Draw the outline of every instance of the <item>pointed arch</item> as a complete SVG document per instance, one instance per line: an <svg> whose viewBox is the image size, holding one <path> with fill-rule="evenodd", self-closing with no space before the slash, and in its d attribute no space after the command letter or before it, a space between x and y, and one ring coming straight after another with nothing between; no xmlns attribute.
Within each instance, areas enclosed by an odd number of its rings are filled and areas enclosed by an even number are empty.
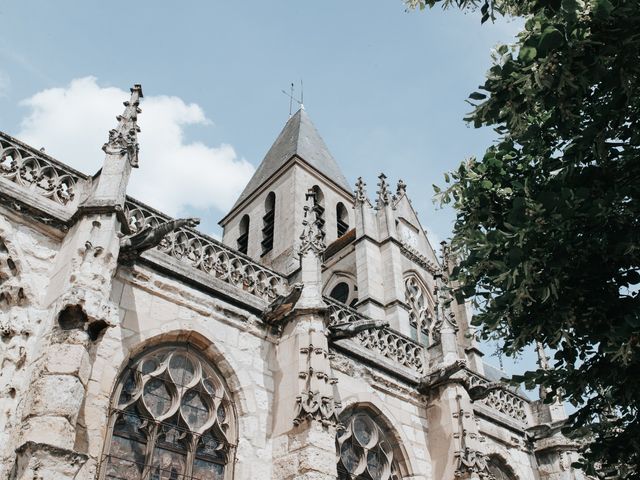
<svg viewBox="0 0 640 480"><path fill-rule="evenodd" d="M335 271L325 284L323 292L324 295L335 299L340 302L353 307L358 303L358 295L356 277L351 273L344 271ZM342 299L336 296L336 289L338 289L341 284L343 284L342 289L346 286L346 298Z"/></svg>
<svg viewBox="0 0 640 480"><path fill-rule="evenodd" d="M321 188L317 185L314 185L311 189L315 196L315 201L314 199L315 206L314 206L317 219L318 222L323 235L326 235L325 224L325 198Z"/></svg>
<svg viewBox="0 0 640 480"><path fill-rule="evenodd" d="M339 479L359 480L371 477L359 475L366 474L367 467L364 465L369 451L374 450L379 443L373 443L374 437L369 444L371 449L362 446L362 441L368 438L357 438L355 430L359 428L357 420L361 419L365 421L360 425L374 425L379 429L377 433L379 441L381 434L386 445L382 446L383 454L389 458L387 453L392 452L392 461L386 464L389 468L385 470L388 476L377 477L383 480L398 480L410 476L414 473L410 463L408 453L405 447L407 440L403 438L403 434L393 426L399 423L393 420L389 414L382 411L375 403L368 401L347 401L348 405L343 410L339 417L341 422L345 427L345 431L336 434L336 445ZM360 455L359 467L347 472L349 466L345 464L354 453ZM364 456L362 450L368 450Z"/></svg>
<svg viewBox="0 0 640 480"><path fill-rule="evenodd" d="M250 227L250 218L248 214L245 214L240 221L239 226L239 234L237 240L237 250L242 253L247 254L248 252L249 231Z"/></svg>
<svg viewBox="0 0 640 480"><path fill-rule="evenodd" d="M264 255L273 249L275 221L276 196L274 192L270 192L266 197L264 206L265 212L263 216L262 239L261 243L262 251L262 255Z"/></svg>
<svg viewBox="0 0 640 480"><path fill-rule="evenodd" d="M178 335L175 340L166 335L152 339L132 350L117 379L111 398L103 459L100 466L99 479L132 478L182 478L201 478L233 479L233 468L238 435L238 414L233 391L223 371L231 367L212 360L210 342L196 334L188 334L189 342L176 339L184 336Z"/></svg>
<svg viewBox="0 0 640 480"><path fill-rule="evenodd" d="M349 217L347 209L342 201L336 204L336 222L337 238L339 238L346 234L349 229Z"/></svg>
<svg viewBox="0 0 640 480"><path fill-rule="evenodd" d="M410 335L413 339L422 343L427 346L431 345L434 341L433 336L433 329L435 322L435 302L424 281L418 273L414 271L407 271L404 276L405 294L405 301L409 307L409 319Z"/></svg>

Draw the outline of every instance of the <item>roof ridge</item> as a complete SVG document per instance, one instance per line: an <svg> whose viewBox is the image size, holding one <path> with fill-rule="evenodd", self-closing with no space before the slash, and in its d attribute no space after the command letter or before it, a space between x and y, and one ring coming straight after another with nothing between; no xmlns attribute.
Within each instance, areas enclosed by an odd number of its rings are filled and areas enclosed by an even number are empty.
<svg viewBox="0 0 640 480"><path fill-rule="evenodd" d="M238 207L257 190L262 186L292 158L296 156L344 190L350 193L350 187L340 168L305 109L301 108L290 117L276 139L267 152L265 156L237 200L227 214L225 218Z"/></svg>

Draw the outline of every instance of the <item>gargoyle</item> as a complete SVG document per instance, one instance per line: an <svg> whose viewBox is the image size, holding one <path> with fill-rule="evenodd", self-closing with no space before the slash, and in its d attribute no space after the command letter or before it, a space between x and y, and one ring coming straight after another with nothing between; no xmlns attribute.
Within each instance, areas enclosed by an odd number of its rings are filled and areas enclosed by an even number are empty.
<svg viewBox="0 0 640 480"><path fill-rule="evenodd" d="M292 311L300 297L303 289L303 284L297 283L291 286L291 291L285 295L279 295L268 307L263 314L262 318L264 322L270 325L275 326Z"/></svg>
<svg viewBox="0 0 640 480"><path fill-rule="evenodd" d="M120 243L120 255L122 259L128 260L132 260L136 258L145 251L157 246L166 235L184 226L193 227L197 226L201 221L197 218L186 218L184 219L178 219L166 222L153 227L146 227L139 232L123 238Z"/></svg>
<svg viewBox="0 0 640 480"><path fill-rule="evenodd" d="M466 361L459 359L451 363L434 368L427 373L420 381L417 388L422 393L426 393L429 389L438 384L450 379L458 383L465 385L465 382L467 382L466 375L459 378L451 378L457 373L464 370L467 366Z"/></svg>
<svg viewBox="0 0 640 480"><path fill-rule="evenodd" d="M335 340L349 338L353 337L363 331L373 329L381 329L389 326L389 322L385 320L361 319L350 322L345 322L329 325L329 333L328 335L330 339Z"/></svg>
<svg viewBox="0 0 640 480"><path fill-rule="evenodd" d="M480 400L485 398L492 392L496 390L506 390L506 385L502 382L490 382L485 384L478 384L474 386L467 388L470 398L473 401Z"/></svg>

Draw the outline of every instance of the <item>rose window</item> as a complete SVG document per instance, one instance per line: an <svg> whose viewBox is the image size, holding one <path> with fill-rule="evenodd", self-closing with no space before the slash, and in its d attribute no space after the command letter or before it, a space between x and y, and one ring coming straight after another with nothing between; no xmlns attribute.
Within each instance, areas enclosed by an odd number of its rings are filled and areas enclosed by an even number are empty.
<svg viewBox="0 0 640 480"><path fill-rule="evenodd" d="M401 478L390 440L379 425L365 413L358 413L343 421L345 429L336 435L338 459L338 477L342 480L397 480Z"/></svg>
<svg viewBox="0 0 640 480"><path fill-rule="evenodd" d="M220 480L230 478L226 471L231 460L233 443L233 412L228 392L221 378L211 365L192 349L172 346L154 349L129 364L116 389L109 429L101 475L102 480Z"/></svg>

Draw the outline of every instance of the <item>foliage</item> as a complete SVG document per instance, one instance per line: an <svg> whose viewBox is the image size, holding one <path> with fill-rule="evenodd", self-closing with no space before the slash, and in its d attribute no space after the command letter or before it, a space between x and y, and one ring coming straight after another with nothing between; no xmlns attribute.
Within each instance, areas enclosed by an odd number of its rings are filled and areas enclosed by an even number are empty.
<svg viewBox="0 0 640 480"><path fill-rule="evenodd" d="M457 293L462 298L474 298L479 312L474 321L482 338L499 337L504 340L502 351L511 356L538 341L555 352L551 369L529 372L513 379L523 381L530 388L537 384L550 391L548 401L559 395L580 409L568 419L566 434L592 440L584 450L583 468L592 475L640 479L640 295L640 2L635 0L415 0L408 3L412 7L453 6L480 10L484 22L498 11L525 16L526 24L514 46L498 46L484 85L469 96L475 108L468 118L476 127L493 126L500 136L498 142L487 150L482 159L465 161L457 170L445 175L447 189L435 188L440 201L453 204L457 211L452 247L463 258L455 274L461 285Z"/></svg>

